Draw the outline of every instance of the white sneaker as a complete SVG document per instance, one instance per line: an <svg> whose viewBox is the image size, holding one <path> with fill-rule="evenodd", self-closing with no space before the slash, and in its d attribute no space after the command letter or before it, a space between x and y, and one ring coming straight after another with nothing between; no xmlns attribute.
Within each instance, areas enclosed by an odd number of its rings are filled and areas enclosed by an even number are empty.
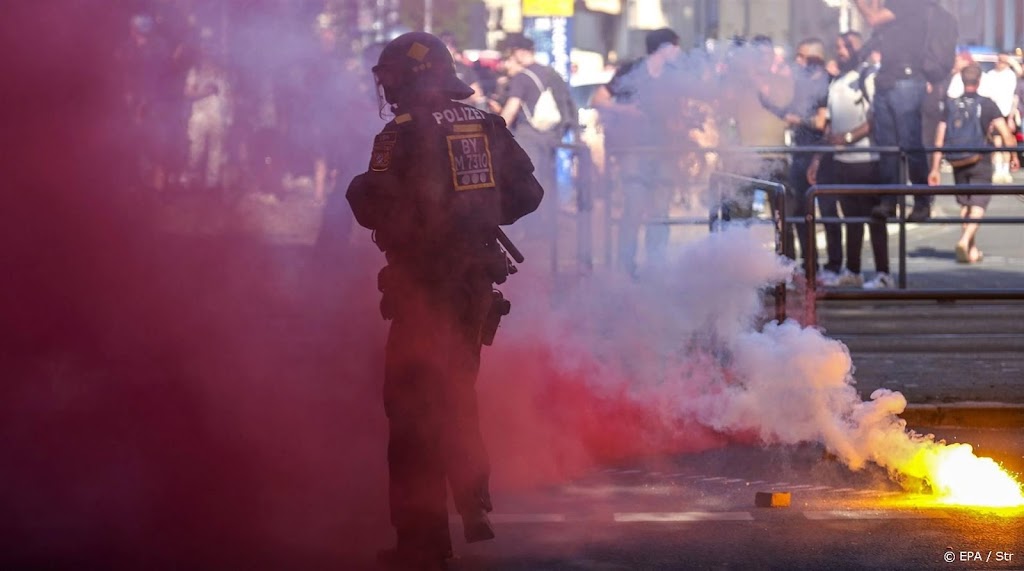
<svg viewBox="0 0 1024 571"><path fill-rule="evenodd" d="M889 274L884 272L880 272L872 279L862 284L864 289L886 289L895 287L895 279Z"/></svg>
<svg viewBox="0 0 1024 571"><path fill-rule="evenodd" d="M817 273L816 280L817 284L821 286L832 287L839 285L840 275L835 272L825 269L824 269Z"/></svg>
<svg viewBox="0 0 1024 571"><path fill-rule="evenodd" d="M993 180L992 179L993 184L1012 184L1014 181L1012 174L1008 172L998 172L992 176Z"/></svg>
<svg viewBox="0 0 1024 571"><path fill-rule="evenodd" d="M848 269L844 269L839 276L836 285L842 287L861 287L864 283L864 279L860 273L853 273Z"/></svg>

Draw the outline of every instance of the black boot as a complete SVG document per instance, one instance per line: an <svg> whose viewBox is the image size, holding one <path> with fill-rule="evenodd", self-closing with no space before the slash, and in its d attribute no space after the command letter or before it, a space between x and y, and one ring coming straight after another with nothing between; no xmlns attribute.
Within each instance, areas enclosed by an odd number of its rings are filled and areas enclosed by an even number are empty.
<svg viewBox="0 0 1024 571"><path fill-rule="evenodd" d="M931 218L930 205L928 204L915 201L915 203L910 213L906 219L910 222L921 222L926 221Z"/></svg>

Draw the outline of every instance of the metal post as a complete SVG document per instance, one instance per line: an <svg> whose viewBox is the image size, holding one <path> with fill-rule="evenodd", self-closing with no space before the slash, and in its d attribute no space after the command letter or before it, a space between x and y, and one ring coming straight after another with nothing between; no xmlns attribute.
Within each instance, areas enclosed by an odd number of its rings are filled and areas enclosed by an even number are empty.
<svg viewBox="0 0 1024 571"><path fill-rule="evenodd" d="M552 275L557 275L559 267L559 222L558 218L560 211L559 204L557 174L556 172L554 188L547 192L548 214L550 224L549 229L552 235L550 252L551 260L551 269ZM554 151L556 165L557 163L557 147Z"/></svg>
<svg viewBox="0 0 1024 571"><path fill-rule="evenodd" d="M907 286L906 233L906 194L898 196L899 216L899 232L898 237L899 247L898 270L898 287L905 290ZM909 179L909 169L907 156L905 151L901 149L900 154L900 180L901 184L909 185L911 182ZM915 196L915 205L917 200Z"/></svg>
<svg viewBox="0 0 1024 571"><path fill-rule="evenodd" d="M805 326L812 326L817 324L816 307L816 259L817 255L816 240L815 200L816 196L813 191L815 187L812 186L808 191L806 199L807 203L807 213L805 217L805 232L807 232L807 251L801 253L806 256L805 265Z"/></svg>
<svg viewBox="0 0 1024 571"><path fill-rule="evenodd" d="M775 211L773 214L773 222L775 233L776 255L780 257L784 256L785 202L785 187L775 187L773 190L773 197L772 201ZM786 283L781 283L776 285L775 290L775 317L777 322L782 323L787 318L786 306L787 302L786 291L787 293Z"/></svg>
<svg viewBox="0 0 1024 571"><path fill-rule="evenodd" d="M576 179L577 245L577 264L587 273L591 273L593 269L593 237L592 228L593 200L591 187L594 178L592 157L586 147L577 146L575 151L576 157Z"/></svg>
<svg viewBox="0 0 1024 571"><path fill-rule="evenodd" d="M609 178L608 183L606 187L604 211L604 262L607 267L612 267L615 263L613 256L613 240L618 241L618 228L614 223L612 215L612 207L614 195L618 189L620 172L618 164L617 156L612 153L607 153L605 163L605 176Z"/></svg>

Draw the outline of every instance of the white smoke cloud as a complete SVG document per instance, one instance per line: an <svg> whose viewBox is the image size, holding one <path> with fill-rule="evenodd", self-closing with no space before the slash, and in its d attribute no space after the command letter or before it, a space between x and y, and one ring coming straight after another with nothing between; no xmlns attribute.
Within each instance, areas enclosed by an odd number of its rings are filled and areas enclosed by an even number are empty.
<svg viewBox="0 0 1024 571"><path fill-rule="evenodd" d="M635 281L612 274L595 275L571 294L557 310L546 303L520 303L516 310L529 315L512 316L502 328L500 347L542 342L556 352L565 371L587 370L586 381L596 389L613 387L627 377L630 397L647 405L650 416L663 423L666 434L676 430L680 423L693 421L724 434L755 435L765 444L820 443L854 471L873 463L918 479L926 475L909 464L914 455L942 444L908 430L899 415L908 403L902 394L879 388L864 402L856 390L851 356L845 345L791 319L781 323L765 319L762 289L785 279L792 270L791 263L766 247L751 228L734 228L682 246L676 256L643 280Z"/></svg>

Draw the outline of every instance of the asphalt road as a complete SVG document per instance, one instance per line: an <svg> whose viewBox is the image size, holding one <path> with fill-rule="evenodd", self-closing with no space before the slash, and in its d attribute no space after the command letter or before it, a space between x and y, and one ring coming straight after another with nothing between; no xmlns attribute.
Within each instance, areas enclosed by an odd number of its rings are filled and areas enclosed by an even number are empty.
<svg viewBox="0 0 1024 571"><path fill-rule="evenodd" d="M499 537L494 542L466 546L455 569L521 570L560 569L600 570L623 569L1024 569L1024 508L996 510L940 505L929 495L904 491L874 465L856 473L828 458L815 446L793 447L738 447L670 458L654 458L609 468L564 486L529 493L498 495L495 519ZM1024 430L979 430L949 429L933 432L950 442L972 442L978 453L992 455L1011 471L1024 472ZM793 504L787 508L758 508L753 504L756 491L791 491ZM951 563L943 559L950 547L954 556Z"/></svg>

